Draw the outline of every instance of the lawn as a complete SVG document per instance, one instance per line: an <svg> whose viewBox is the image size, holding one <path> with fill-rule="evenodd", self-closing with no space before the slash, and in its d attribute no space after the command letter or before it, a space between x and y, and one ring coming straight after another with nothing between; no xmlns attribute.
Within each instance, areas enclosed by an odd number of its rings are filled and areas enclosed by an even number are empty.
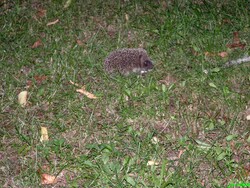
<svg viewBox="0 0 250 188"><path fill-rule="evenodd" d="M250 187L250 62L224 67L226 62L250 56L250 2L243 0L210 1L206 0L149 1L133 0L109 1L23 0L17 1L5 0L0 3L0 126L0 185L4 187L189 187ZM110 52L122 48L140 48L146 49L154 65L154 70L144 75L132 74L128 76L106 74L103 68L103 62ZM21 105L17 95L23 91L27 91L28 95L26 103ZM92 98L76 90L81 89L97 98ZM41 131L43 127L47 130L48 136Z"/></svg>

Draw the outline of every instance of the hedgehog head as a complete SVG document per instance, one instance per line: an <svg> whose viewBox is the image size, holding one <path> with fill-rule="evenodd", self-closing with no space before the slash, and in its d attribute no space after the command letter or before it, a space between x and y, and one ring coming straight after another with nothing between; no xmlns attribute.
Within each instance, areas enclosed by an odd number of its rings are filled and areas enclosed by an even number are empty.
<svg viewBox="0 0 250 188"><path fill-rule="evenodd" d="M140 66L140 73L145 73L153 69L154 65L153 67L153 64L149 59L147 55L141 54L140 56L139 54Z"/></svg>

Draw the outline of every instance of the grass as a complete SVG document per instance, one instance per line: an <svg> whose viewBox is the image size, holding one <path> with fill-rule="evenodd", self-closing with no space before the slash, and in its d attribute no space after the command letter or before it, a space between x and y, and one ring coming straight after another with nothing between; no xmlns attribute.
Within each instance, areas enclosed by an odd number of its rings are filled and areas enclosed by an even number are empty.
<svg viewBox="0 0 250 188"><path fill-rule="evenodd" d="M18 1L0 16L1 30L0 37L1 117L0 144L0 184L4 187L34 187L41 186L41 174L45 173L59 177L54 187L225 187L232 183L250 183L249 123L246 119L245 110L249 108L250 94L249 63L215 71L204 72L221 66L229 60L249 55L250 30L249 23L249 2L245 1L154 1L96 1L72 2L68 8L63 8L65 1L46 1L42 2L34 1ZM156 68L145 76L132 75L128 77L116 76L111 77L104 72L102 63L109 52L118 48L136 48L140 46L148 50ZM86 87L87 91L95 94L99 99L90 99L76 92L76 87L70 84L70 80ZM245 48L227 49L226 44L232 43L234 31L239 31L240 41L247 44ZM17 103L17 94L24 90L29 91L28 104L24 109ZM48 128L49 142L40 142L42 125ZM206 56L205 52L212 54L227 51L228 55L225 59L216 55ZM32 44L41 39L41 46L32 49ZM47 27L47 23L60 19L58 23ZM155 161L158 165L147 166L148 161ZM151 141L156 138L157 144ZM46 14L41 13L46 9Z"/></svg>

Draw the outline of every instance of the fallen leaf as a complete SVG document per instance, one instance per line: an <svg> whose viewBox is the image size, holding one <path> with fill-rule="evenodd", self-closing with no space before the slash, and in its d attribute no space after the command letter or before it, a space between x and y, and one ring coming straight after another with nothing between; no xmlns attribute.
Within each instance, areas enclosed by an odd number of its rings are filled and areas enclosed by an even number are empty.
<svg viewBox="0 0 250 188"><path fill-rule="evenodd" d="M47 174L41 174L41 184L43 185L56 184L57 182L57 178L54 176Z"/></svg>
<svg viewBox="0 0 250 188"><path fill-rule="evenodd" d="M75 83L74 82L70 80L70 83L75 86L77 87L81 87L79 84Z"/></svg>
<svg viewBox="0 0 250 188"><path fill-rule="evenodd" d="M80 86L79 84L75 83L70 80L70 82L73 86L74 85L78 87L82 87L81 88L76 90L78 92L85 95L89 98L92 99L96 99L97 97L93 94L87 91L86 92L85 86Z"/></svg>
<svg viewBox="0 0 250 188"><path fill-rule="evenodd" d="M37 75L35 76L34 77L35 81L36 79L37 84L39 84L39 85L48 78L46 77L48 76L42 75Z"/></svg>
<svg viewBox="0 0 250 188"><path fill-rule="evenodd" d="M245 113L246 114L246 118L249 122L250 120L250 108L248 108Z"/></svg>
<svg viewBox="0 0 250 188"><path fill-rule="evenodd" d="M80 40L78 38L76 41L79 46L83 46L84 43Z"/></svg>
<svg viewBox="0 0 250 188"><path fill-rule="evenodd" d="M233 35L233 43L225 45L229 48L238 48L245 49L243 48L247 45L245 43L241 43L239 37L239 33L238 32L234 32Z"/></svg>
<svg viewBox="0 0 250 188"><path fill-rule="evenodd" d="M185 151L186 150L184 150L180 150L178 156L179 160L181 156Z"/></svg>
<svg viewBox="0 0 250 188"><path fill-rule="evenodd" d="M46 16L47 10L41 8L39 9L38 9L36 14L37 16L37 17L41 18Z"/></svg>
<svg viewBox="0 0 250 188"><path fill-rule="evenodd" d="M159 143L159 139L157 137L153 137L151 140L152 143L154 144L158 144Z"/></svg>
<svg viewBox="0 0 250 188"><path fill-rule="evenodd" d="M214 56L215 55L209 52L205 52L205 56L210 57L210 56Z"/></svg>
<svg viewBox="0 0 250 188"><path fill-rule="evenodd" d="M152 160L147 162L147 166L158 166L160 164L157 162Z"/></svg>
<svg viewBox="0 0 250 188"><path fill-rule="evenodd" d="M39 39L30 47L33 49L38 47L42 45L42 43L41 39Z"/></svg>
<svg viewBox="0 0 250 188"><path fill-rule="evenodd" d="M227 47L232 49L233 48L238 48L245 49L243 48L247 45L243 43L239 43L241 44L228 44L226 45Z"/></svg>
<svg viewBox="0 0 250 188"><path fill-rule="evenodd" d="M129 21L129 17L128 14L125 14L125 19L127 23Z"/></svg>
<svg viewBox="0 0 250 188"><path fill-rule="evenodd" d="M41 142L49 140L48 132L46 127L41 127L41 136L40 140Z"/></svg>
<svg viewBox="0 0 250 188"><path fill-rule="evenodd" d="M26 106L27 102L28 91L23 91L19 93L18 96L18 101L21 106L24 107Z"/></svg>
<svg viewBox="0 0 250 188"><path fill-rule="evenodd" d="M228 53L226 52L222 52L218 53L218 57L219 56L223 58L228 56Z"/></svg>
<svg viewBox="0 0 250 188"><path fill-rule="evenodd" d="M59 19L55 19L57 20L47 23L47 26L53 25L59 22Z"/></svg>
<svg viewBox="0 0 250 188"><path fill-rule="evenodd" d="M233 39L233 43L238 44L240 43L239 34L238 32L234 32L233 34L234 38Z"/></svg>
<svg viewBox="0 0 250 188"><path fill-rule="evenodd" d="M172 84L176 83L176 79L172 76L171 75L167 75L164 79L159 81L161 83L165 85L166 86L170 86Z"/></svg>
<svg viewBox="0 0 250 188"><path fill-rule="evenodd" d="M77 89L76 91L85 95L89 98L92 99L96 99L97 97L93 94L85 90L85 87L80 88L82 89Z"/></svg>

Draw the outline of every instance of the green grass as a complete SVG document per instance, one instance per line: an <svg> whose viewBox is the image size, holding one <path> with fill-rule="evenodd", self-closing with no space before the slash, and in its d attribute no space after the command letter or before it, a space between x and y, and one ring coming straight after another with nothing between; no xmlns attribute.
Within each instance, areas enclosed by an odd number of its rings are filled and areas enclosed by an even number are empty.
<svg viewBox="0 0 250 188"><path fill-rule="evenodd" d="M0 17L0 71L1 83L0 94L1 98L0 131L0 185L7 187L34 187L41 186L41 172L57 176L60 181L55 186L78 187L225 187L231 183L250 182L249 140L250 134L249 123L245 116L245 111L250 104L250 90L249 63L205 74L204 71L219 67L229 60L249 55L250 29L250 21L249 2L240 0L232 1L166 1L106 1L73 1L67 9L62 9L66 1L46 1L42 2L35 1L19 1ZM155 65L154 70L144 76L131 75L125 78L119 75L110 77L103 71L103 61L110 52L119 48L136 48L140 46L147 50ZM239 31L240 41L247 44L244 49L227 49L226 44L233 42L234 31ZM70 80L81 85L85 85L87 90L96 95L98 99L90 99L76 92L76 87L70 84ZM24 109L18 104L17 96L23 89L29 92L28 104ZM49 142L40 142L41 126L48 127ZM224 51L228 52L228 57L224 58L217 56L205 56L205 52L216 54ZM162 82L168 75L176 81L166 85ZM43 44L37 48L30 48L39 38ZM37 13L41 9L47 11L45 17L39 17ZM158 162L157 166L146 166L150 160ZM55 25L47 26L47 23L60 19ZM154 136L160 141L156 144L152 143ZM83 44L79 45L76 40L81 40Z"/></svg>

